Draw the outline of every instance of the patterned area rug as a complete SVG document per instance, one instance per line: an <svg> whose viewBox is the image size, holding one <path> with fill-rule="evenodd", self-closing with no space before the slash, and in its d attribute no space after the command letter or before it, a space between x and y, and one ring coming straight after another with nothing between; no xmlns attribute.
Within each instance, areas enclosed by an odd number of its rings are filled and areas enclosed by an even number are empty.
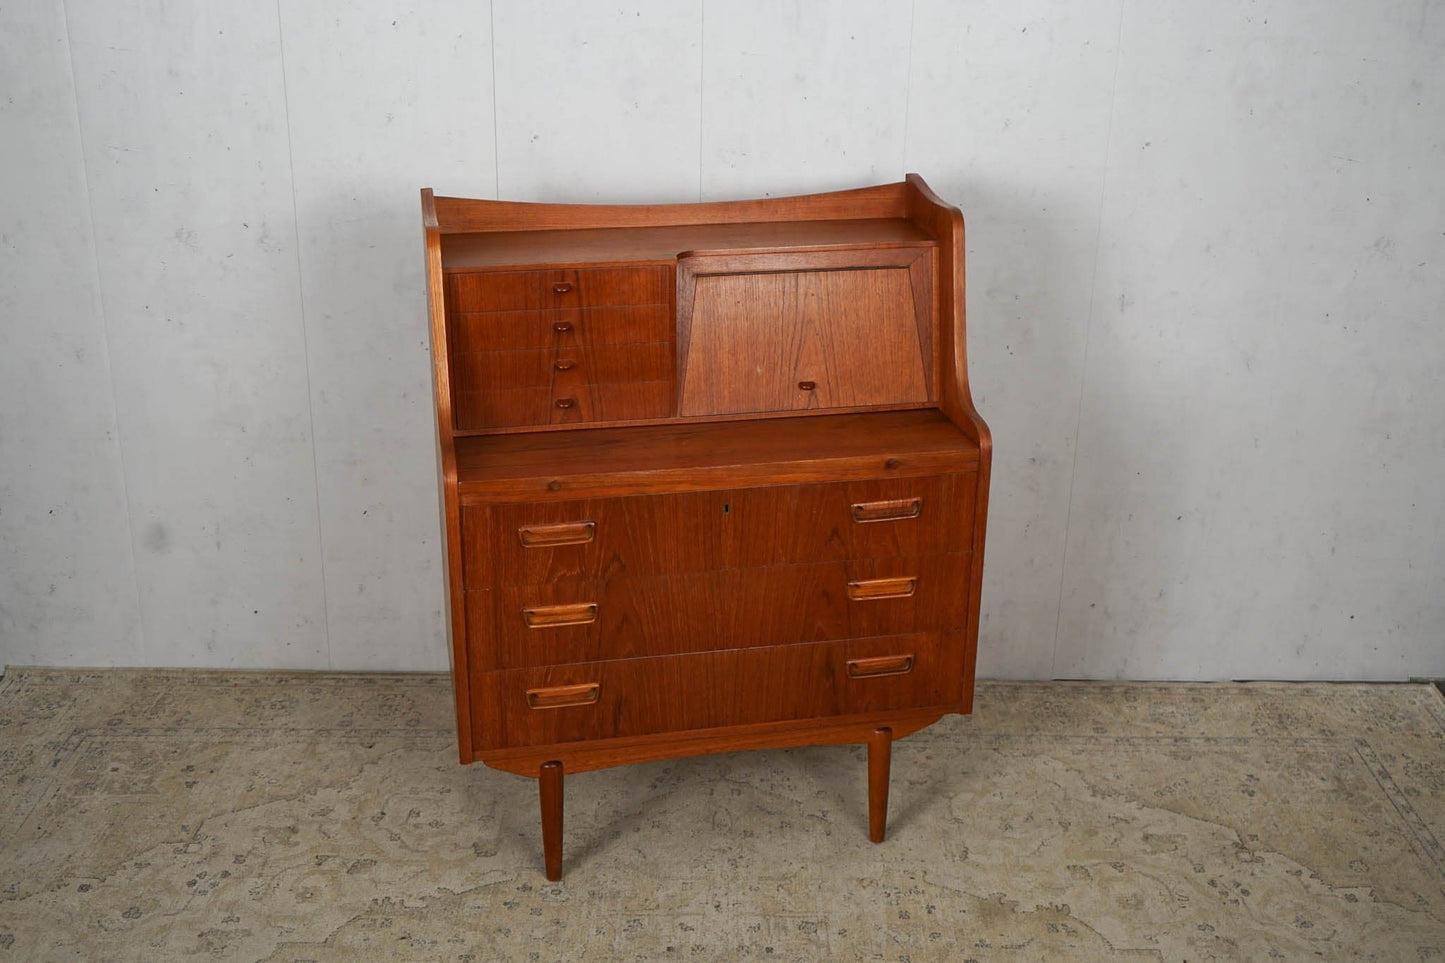
<svg viewBox="0 0 1445 963"><path fill-rule="evenodd" d="M864 751L855 746L720 755L568 776L564 882L543 881L535 781L455 762L449 682L433 676L12 669L0 682L0 960L747 960L1425 960L1445 957L1445 703L1428 685L985 683L971 719L952 718L895 745L888 842L867 842Z"/></svg>

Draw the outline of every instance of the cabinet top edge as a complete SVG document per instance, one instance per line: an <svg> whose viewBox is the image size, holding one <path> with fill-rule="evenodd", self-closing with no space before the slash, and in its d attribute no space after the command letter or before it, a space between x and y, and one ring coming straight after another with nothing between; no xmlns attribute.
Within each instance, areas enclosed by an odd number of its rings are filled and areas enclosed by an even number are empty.
<svg viewBox="0 0 1445 963"><path fill-rule="evenodd" d="M441 234L543 230L550 228L631 227L769 221L909 217L909 198L927 187L920 176L911 173L907 180L861 188L792 196L689 203L643 204L577 204L510 201L437 196L428 188L423 192L425 209Z"/></svg>

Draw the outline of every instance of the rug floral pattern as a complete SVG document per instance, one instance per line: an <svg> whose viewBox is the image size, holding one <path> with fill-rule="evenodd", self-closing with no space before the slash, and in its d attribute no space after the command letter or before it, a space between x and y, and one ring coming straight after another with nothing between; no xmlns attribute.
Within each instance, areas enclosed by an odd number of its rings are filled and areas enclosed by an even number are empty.
<svg viewBox="0 0 1445 963"><path fill-rule="evenodd" d="M449 682L442 676L11 669L0 681L0 960L887 960L1445 960L1445 700L1426 685L983 683L972 718L952 717L895 745L888 842L868 844L862 747L827 747L719 755L568 776L564 882L543 880L535 781L456 762Z"/></svg>

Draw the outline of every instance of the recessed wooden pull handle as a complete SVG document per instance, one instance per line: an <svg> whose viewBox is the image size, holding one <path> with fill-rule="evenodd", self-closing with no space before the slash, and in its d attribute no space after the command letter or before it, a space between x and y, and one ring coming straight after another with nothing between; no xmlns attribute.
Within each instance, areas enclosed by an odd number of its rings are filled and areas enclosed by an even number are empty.
<svg viewBox="0 0 1445 963"><path fill-rule="evenodd" d="M567 333L573 331L573 324L570 322L558 322L553 325L554 332L561 333Z"/></svg>
<svg viewBox="0 0 1445 963"><path fill-rule="evenodd" d="M813 391L816 387L816 382L810 380L798 381L798 387L803 390L808 391Z"/></svg>
<svg viewBox="0 0 1445 963"><path fill-rule="evenodd" d="M911 596L915 593L918 579L914 577L897 577L848 582L848 594L850 599L856 601L878 600Z"/></svg>
<svg viewBox="0 0 1445 963"><path fill-rule="evenodd" d="M553 292L559 295L569 293L573 290L573 286L571 283L563 282L553 284L552 288Z"/></svg>
<svg viewBox="0 0 1445 963"><path fill-rule="evenodd" d="M554 363L555 370L560 371L567 371L572 369L576 366L576 362L573 360L559 360Z"/></svg>
<svg viewBox="0 0 1445 963"><path fill-rule="evenodd" d="M596 523L591 521L532 525L519 527L518 532L522 545L526 548L542 548L587 543L594 540L596 531Z"/></svg>
<svg viewBox="0 0 1445 963"><path fill-rule="evenodd" d="M557 398L554 403L557 408L564 409L568 409L574 407L576 404L576 398Z"/></svg>
<svg viewBox="0 0 1445 963"><path fill-rule="evenodd" d="M916 518L921 514L921 498L916 497L906 499L884 500L851 504L852 519L859 523L867 523Z"/></svg>
<svg viewBox="0 0 1445 963"><path fill-rule="evenodd" d="M538 688L526 690L526 696L529 707L535 709L544 709L595 704L600 696L600 683L584 683L580 684Z"/></svg>
<svg viewBox="0 0 1445 963"><path fill-rule="evenodd" d="M522 612L524 623L530 628L544 628L586 624L596 621L598 612L597 603L575 603L524 608Z"/></svg>
<svg viewBox="0 0 1445 963"><path fill-rule="evenodd" d="M915 656L911 654L863 658L848 660L846 665L849 678L862 678L906 674L912 671Z"/></svg>

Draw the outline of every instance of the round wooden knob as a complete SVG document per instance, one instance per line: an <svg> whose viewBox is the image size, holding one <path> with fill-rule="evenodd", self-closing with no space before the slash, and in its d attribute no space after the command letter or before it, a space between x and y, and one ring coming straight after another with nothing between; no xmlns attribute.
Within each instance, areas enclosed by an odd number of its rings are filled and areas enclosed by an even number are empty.
<svg viewBox="0 0 1445 963"><path fill-rule="evenodd" d="M554 363L554 368L558 371L567 371L573 369L577 363L572 360L561 360Z"/></svg>
<svg viewBox="0 0 1445 963"><path fill-rule="evenodd" d="M816 382L808 380L798 382L798 386L801 390L810 391L814 390L816 387Z"/></svg>
<svg viewBox="0 0 1445 963"><path fill-rule="evenodd" d="M563 282L554 284L552 287L553 292L559 295L569 293L573 290L573 285L570 283Z"/></svg>
<svg viewBox="0 0 1445 963"><path fill-rule="evenodd" d="M567 333L573 331L573 324L570 322L558 322L553 325L554 331L558 333Z"/></svg>
<svg viewBox="0 0 1445 963"><path fill-rule="evenodd" d="M560 398L555 400L556 407L563 409L568 409L574 407L576 403L576 399L572 398Z"/></svg>

